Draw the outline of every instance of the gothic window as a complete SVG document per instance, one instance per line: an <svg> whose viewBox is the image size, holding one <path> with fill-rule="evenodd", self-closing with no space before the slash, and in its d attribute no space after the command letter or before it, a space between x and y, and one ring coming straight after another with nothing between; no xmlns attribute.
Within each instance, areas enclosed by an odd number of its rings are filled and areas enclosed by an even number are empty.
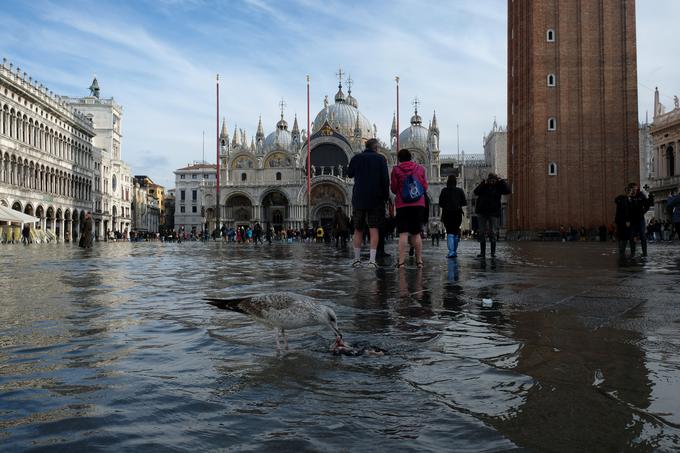
<svg viewBox="0 0 680 453"><path fill-rule="evenodd" d="M547 77L547 85L550 87L552 87L556 86L556 78L555 74L549 74Z"/></svg>
<svg viewBox="0 0 680 453"><path fill-rule="evenodd" d="M548 120L548 131L556 131L556 120L554 117L550 117Z"/></svg>
<svg viewBox="0 0 680 453"><path fill-rule="evenodd" d="M554 162L550 162L548 166L548 174L549 176L553 176L557 175L557 164Z"/></svg>
<svg viewBox="0 0 680 453"><path fill-rule="evenodd" d="M247 179L247 175L246 173L242 173L241 176L241 181L246 181Z"/></svg>
<svg viewBox="0 0 680 453"><path fill-rule="evenodd" d="M548 29L546 34L546 38L547 42L555 42L555 31L552 29Z"/></svg>
<svg viewBox="0 0 680 453"><path fill-rule="evenodd" d="M279 181L283 178L282 177L281 172L277 172L276 175L276 180Z"/></svg>

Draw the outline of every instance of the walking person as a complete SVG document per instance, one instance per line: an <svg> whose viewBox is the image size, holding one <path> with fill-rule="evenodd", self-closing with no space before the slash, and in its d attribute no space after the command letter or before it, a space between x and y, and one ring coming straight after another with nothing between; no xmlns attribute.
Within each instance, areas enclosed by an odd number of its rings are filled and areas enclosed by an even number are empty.
<svg viewBox="0 0 680 453"><path fill-rule="evenodd" d="M385 213L385 205L389 197L389 174L385 158L377 152L379 144L378 139L368 139L365 145L365 149L362 153L354 155L350 161L347 174L349 178L354 178L352 201L353 210L352 214L355 230L353 238L354 256L353 266L357 267L361 265L360 255L363 232L368 228L370 235L370 252L368 266L377 269L376 257L379 234L379 229L384 221Z"/></svg>
<svg viewBox="0 0 680 453"><path fill-rule="evenodd" d="M430 222L429 229L429 234L431 237L432 246L435 246L435 242L437 247L439 246L440 232L440 228L439 221L437 220L433 220Z"/></svg>
<svg viewBox="0 0 680 453"><path fill-rule="evenodd" d="M399 164L393 168L391 176L391 189L395 197L397 231L399 235L397 268L403 268L405 264L406 250L410 234L418 269L423 268L422 251L422 240L421 235L424 217L427 213L425 201L428 184L424 167L412 161L412 155L408 149L400 149L397 155Z"/></svg>
<svg viewBox="0 0 680 453"><path fill-rule="evenodd" d="M673 225L673 229L670 235L670 240L673 240L675 235L677 234L680 240L680 195L677 190L678 189L673 189L670 194L666 201L666 206L668 210L671 215L671 221Z"/></svg>
<svg viewBox="0 0 680 453"><path fill-rule="evenodd" d="M463 207L467 205L465 193L461 188L457 187L457 179L455 175L450 175L447 180L447 186L441 191L439 199L439 205L442 210L442 214L441 221L443 222L447 236L448 253L447 258L453 258L457 257L457 251L461 234L460 227L462 223L463 215Z"/></svg>
<svg viewBox="0 0 680 453"><path fill-rule="evenodd" d="M474 194L478 197L476 203L476 212L479 218L479 227L480 253L477 257L486 258L486 237L488 234L491 244L491 257L495 257L497 235L498 237L499 220L501 213L501 197L511 193L510 187L506 181L499 178L495 173L490 173L487 178L480 183L474 190Z"/></svg>
<svg viewBox="0 0 680 453"><path fill-rule="evenodd" d="M348 238L349 226L349 219L340 206L338 206L334 215L334 223L333 228L335 236L336 244L336 249L341 245L343 249L346 247Z"/></svg>
<svg viewBox="0 0 680 453"><path fill-rule="evenodd" d="M632 199L634 191L632 186L626 186L624 194L617 196L615 200L616 208L615 215L616 235L618 242L619 258L622 259L625 257L626 244L630 244L631 257L635 256L635 242L631 232L632 216Z"/></svg>
<svg viewBox="0 0 680 453"><path fill-rule="evenodd" d="M93 244L93 221L91 213L87 212L84 219L83 227L80 241L79 245L84 248L91 248Z"/></svg>
<svg viewBox="0 0 680 453"><path fill-rule="evenodd" d="M642 252L642 257L647 257L647 244L645 214L650 208L654 204L654 200L652 196L647 197L640 189L638 184L632 181L628 186L632 195L630 195L631 229L631 238L634 242L635 237L639 236Z"/></svg>
<svg viewBox="0 0 680 453"><path fill-rule="evenodd" d="M30 228L28 224L24 224L22 231L22 238L21 240L24 245L29 245L30 241Z"/></svg>

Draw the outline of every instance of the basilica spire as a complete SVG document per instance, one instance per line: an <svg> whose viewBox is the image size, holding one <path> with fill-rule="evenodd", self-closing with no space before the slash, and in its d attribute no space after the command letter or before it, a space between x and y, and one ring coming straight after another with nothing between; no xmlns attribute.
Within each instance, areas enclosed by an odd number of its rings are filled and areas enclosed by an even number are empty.
<svg viewBox="0 0 680 453"><path fill-rule="evenodd" d="M335 102L338 103L344 103L345 101L345 96L342 90L342 78L345 73L344 72L341 67L336 75L338 78L339 82L338 87L338 91L335 96Z"/></svg>
<svg viewBox="0 0 680 453"><path fill-rule="evenodd" d="M439 130L437 122L436 113L436 111L434 111L431 123L431 129L433 133L439 134Z"/></svg>
<svg viewBox="0 0 680 453"><path fill-rule="evenodd" d="M259 140L264 140L265 136L262 123L261 116L261 114L258 121L258 124L256 134L256 138L259 142Z"/></svg>
<svg viewBox="0 0 680 453"><path fill-rule="evenodd" d="M222 127L221 128L220 139L227 138L228 140L228 132L226 123L226 119L227 118L223 117Z"/></svg>
<svg viewBox="0 0 680 453"><path fill-rule="evenodd" d="M240 134L237 125L235 124L232 141L232 148L236 147L240 145Z"/></svg>

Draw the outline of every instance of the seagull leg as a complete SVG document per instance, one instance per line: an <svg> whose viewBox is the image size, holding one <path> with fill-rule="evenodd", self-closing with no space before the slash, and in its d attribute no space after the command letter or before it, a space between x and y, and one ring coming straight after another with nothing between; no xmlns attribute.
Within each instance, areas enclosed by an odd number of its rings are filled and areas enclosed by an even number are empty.
<svg viewBox="0 0 680 453"><path fill-rule="evenodd" d="M280 330L276 329L276 348L278 352L280 349L279 335L279 331Z"/></svg>
<svg viewBox="0 0 680 453"><path fill-rule="evenodd" d="M289 350L288 343L287 334L285 330L283 329L281 329L284 338L285 348L287 350Z"/></svg>

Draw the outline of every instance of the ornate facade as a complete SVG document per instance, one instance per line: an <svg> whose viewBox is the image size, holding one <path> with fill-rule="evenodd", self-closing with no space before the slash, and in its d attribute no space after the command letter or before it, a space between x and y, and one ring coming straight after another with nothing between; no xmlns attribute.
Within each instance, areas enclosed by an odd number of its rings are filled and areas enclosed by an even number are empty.
<svg viewBox="0 0 680 453"><path fill-rule="evenodd" d="M277 228L301 228L308 222L314 225L331 223L337 206L348 212L351 208L353 180L347 177L347 167L352 156L363 151L366 140L378 137L377 129L359 109L357 99L352 96L350 79L348 94L344 94L341 80L332 103L326 97L311 126L310 146L311 152L311 197L307 200L307 130L301 130L296 116L291 129L286 121L282 102L280 118L272 132L265 136L263 124L259 121L256 133L249 143L246 132L235 127L231 136L224 119L220 136L221 181L220 192L221 219L228 226L258 222ZM415 110L409 126L399 134L400 147L409 149L417 162L425 166L430 184L429 196L432 216L438 212L437 201L441 189L440 172L439 130L435 113L428 127L424 126L415 101ZM380 140L379 152L385 157L390 169L396 164L397 125L394 116L389 145ZM214 219L210 211L206 216L210 228L214 228ZM204 191L205 196L214 196L214 191Z"/></svg>
<svg viewBox="0 0 680 453"><path fill-rule="evenodd" d="M51 230L59 240L77 235L80 223L87 211L91 211L93 206L93 173L95 164L92 141L96 133L90 119L39 83L4 59L0 69L0 204L39 218L41 228Z"/></svg>
<svg viewBox="0 0 680 453"><path fill-rule="evenodd" d="M654 118L650 129L651 141L651 150L649 186L649 190L655 197L654 217L658 219L666 219L670 217L665 207L665 202L671 190L680 188L680 101L677 95L673 99L674 104L672 110L666 111L665 107L660 101L658 88L656 89L654 100Z"/></svg>

